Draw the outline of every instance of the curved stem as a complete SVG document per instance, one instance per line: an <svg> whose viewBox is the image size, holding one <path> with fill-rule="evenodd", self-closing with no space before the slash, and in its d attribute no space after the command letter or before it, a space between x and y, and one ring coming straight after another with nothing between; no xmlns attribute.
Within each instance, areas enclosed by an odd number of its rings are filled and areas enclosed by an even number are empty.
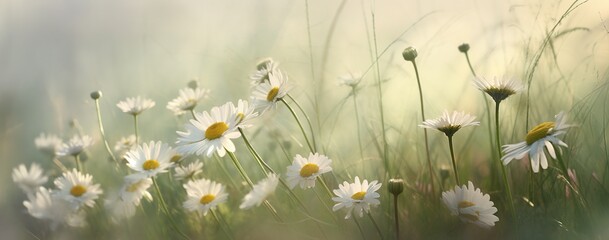
<svg viewBox="0 0 609 240"><path fill-rule="evenodd" d="M369 211L368 214L367 214L370 219L375 227L379 235L381 240L384 239L382 232L379 226L373 217L370 213Z"/></svg>
<svg viewBox="0 0 609 240"><path fill-rule="evenodd" d="M268 174L267 170L272 173L276 173L275 172L267 163L263 161L259 154L253 147L241 128L237 128L240 133L247 147L256 160L258 164L267 177L268 175Z"/></svg>
<svg viewBox="0 0 609 240"><path fill-rule="evenodd" d="M503 177L504 186L506 193L506 199L509 205L510 211L512 218L516 218L515 208L514 206L512 194L509 182L507 173L504 165L501 159L502 155L500 138L499 117L500 101L496 101L495 108L495 118L496 136L497 152L498 156L498 160L501 170Z"/></svg>
<svg viewBox="0 0 609 240"><path fill-rule="evenodd" d="M459 179L458 171L454 154L453 143L453 141L452 136L448 136L449 145L451 157L454 173L456 184L458 186L460 186L461 183Z"/></svg>
<svg viewBox="0 0 609 240"><path fill-rule="evenodd" d="M435 194L436 194L435 190L434 181L434 173L429 151L429 146L428 133L426 128L424 128L424 135L425 145L426 157L428 165L428 169L430 176L430 182L432 193L433 198L435 199ZM419 93L420 107L422 119L422 122L424 122L426 118L425 117L424 103L423 98L423 93L420 78L415 59L412 62L416 77Z"/></svg>
<svg viewBox="0 0 609 240"><path fill-rule="evenodd" d="M233 237L225 227L220 220L216 213L214 209L210 209L210 211L212 215L216 221L219 226L223 231L229 239L233 239Z"/></svg>
<svg viewBox="0 0 609 240"><path fill-rule="evenodd" d="M470 61L470 59L468 53L469 52L464 52L468 65L471 71L475 78L477 76L474 70Z"/></svg>
<svg viewBox="0 0 609 240"><path fill-rule="evenodd" d="M119 163L117 159L111 150L111 149L107 140L103 126L101 115L100 107L99 103L99 99L95 99L96 109L98 123L100 131L100 133L104 142L105 148L108 153L117 166L119 166Z"/></svg>
<svg viewBox="0 0 609 240"><path fill-rule="evenodd" d="M365 234L359 222L354 215L353 219L357 226L362 237L362 239L365 239L363 240L367 239Z"/></svg>
<svg viewBox="0 0 609 240"><path fill-rule="evenodd" d="M170 224L175 231L185 239L190 239L187 235L180 231L171 214L164 199L157 182L155 177L152 177L153 183L154 186L160 201L161 207L167 216L170 222Z"/></svg>
<svg viewBox="0 0 609 240"><path fill-rule="evenodd" d="M373 63L376 67L377 89L379 97L379 104L380 118L382 130L383 146L383 158L386 172L389 172L389 152L387 139L386 134L384 114L383 105L382 82L380 75L380 68L378 64L379 55L378 51L375 21L375 14L373 9L371 15L372 25L372 29L374 48L374 53L376 61Z"/></svg>
<svg viewBox="0 0 609 240"><path fill-rule="evenodd" d="M312 153L316 152L314 148L309 140L301 122L294 110L291 107L282 97L280 100L280 101L284 103L295 119L302 133L309 148Z"/></svg>
<svg viewBox="0 0 609 240"><path fill-rule="evenodd" d="M189 110L191 111L190 112L194 120L195 118L196 120L195 111L194 113L194 108Z"/></svg>

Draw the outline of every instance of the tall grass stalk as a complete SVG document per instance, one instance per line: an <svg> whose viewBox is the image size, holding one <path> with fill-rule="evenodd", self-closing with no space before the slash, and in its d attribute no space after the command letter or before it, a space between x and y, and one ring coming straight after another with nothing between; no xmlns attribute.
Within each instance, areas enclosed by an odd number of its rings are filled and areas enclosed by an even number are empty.
<svg viewBox="0 0 609 240"><path fill-rule="evenodd" d="M375 12L373 8L371 12L373 43L375 60L374 64L376 68L376 78L377 82L378 98L381 126L381 130L383 142L383 156L382 156L385 168L385 172L389 173L390 169L389 168L389 152L386 131L383 104L383 99L382 82L381 78L380 69L378 62L379 57L376 31L376 27Z"/></svg>

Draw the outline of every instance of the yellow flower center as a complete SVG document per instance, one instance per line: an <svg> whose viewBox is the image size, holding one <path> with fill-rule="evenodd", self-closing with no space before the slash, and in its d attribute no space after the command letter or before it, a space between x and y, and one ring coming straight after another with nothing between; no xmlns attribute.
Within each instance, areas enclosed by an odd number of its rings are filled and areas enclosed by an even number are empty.
<svg viewBox="0 0 609 240"><path fill-rule="evenodd" d="M553 128L555 127L555 123L553 122L544 122L536 126L528 132L526 138L525 138L527 145L530 145L539 140L547 136L548 132Z"/></svg>
<svg viewBox="0 0 609 240"><path fill-rule="evenodd" d="M365 196L366 192L361 191L363 192L358 192L352 195L351 198L355 200L363 200Z"/></svg>
<svg viewBox="0 0 609 240"><path fill-rule="evenodd" d="M179 161L182 157L182 155L178 154L174 155L170 160L170 161L175 163Z"/></svg>
<svg viewBox="0 0 609 240"><path fill-rule="evenodd" d="M141 180L139 181L138 181L128 186L126 189L127 192L134 192L136 191L144 184L145 180Z"/></svg>
<svg viewBox="0 0 609 240"><path fill-rule="evenodd" d="M273 101L279 92L279 87L274 87L268 92L266 100L270 102Z"/></svg>
<svg viewBox="0 0 609 240"><path fill-rule="evenodd" d="M207 194L209 195L204 195L202 198L201 196L200 203L204 205L211 203L215 198L215 196L211 194Z"/></svg>
<svg viewBox="0 0 609 240"><path fill-rule="evenodd" d="M302 167L300 171L300 176L303 177L309 177L319 171L319 166L313 163L308 163Z"/></svg>
<svg viewBox="0 0 609 240"><path fill-rule="evenodd" d="M229 127L228 126L225 122L217 122L209 126L205 132L205 138L209 140L213 140L221 137L225 131L227 131Z"/></svg>
<svg viewBox="0 0 609 240"><path fill-rule="evenodd" d="M76 185L71 188L70 193L72 195L75 197L79 197L83 195L87 190L84 186L80 185Z"/></svg>
<svg viewBox="0 0 609 240"><path fill-rule="evenodd" d="M470 207L475 205L474 203L467 201L462 201L458 203L458 207L461 208L465 208Z"/></svg>
<svg viewBox="0 0 609 240"><path fill-rule="evenodd" d="M160 165L158 161L156 160L146 160L143 164L142 166L143 170L147 170L146 171L155 169L159 167Z"/></svg>
<svg viewBox="0 0 609 240"><path fill-rule="evenodd" d="M237 113L236 117L237 121L238 124L242 122L243 121L245 117L244 113Z"/></svg>

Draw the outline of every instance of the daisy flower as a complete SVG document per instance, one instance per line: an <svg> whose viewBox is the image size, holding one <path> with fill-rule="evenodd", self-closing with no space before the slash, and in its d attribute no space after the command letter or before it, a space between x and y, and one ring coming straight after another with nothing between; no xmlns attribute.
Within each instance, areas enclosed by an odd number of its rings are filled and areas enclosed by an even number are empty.
<svg viewBox="0 0 609 240"><path fill-rule="evenodd" d="M65 200L70 203L73 209L76 210L83 206L93 207L97 198L103 192L100 188L99 184L92 184L92 176L88 174L84 174L84 175L75 169L70 170L72 171L64 172L62 176L58 178L53 182L58 189L58 191L54 193L56 196Z"/></svg>
<svg viewBox="0 0 609 240"><path fill-rule="evenodd" d="M31 195L35 193L36 190L48 181L48 177L44 175L41 167L37 163L32 163L30 167L29 172L24 164L20 164L18 167L13 169L12 174L12 178L13 182L19 186L27 195Z"/></svg>
<svg viewBox="0 0 609 240"><path fill-rule="evenodd" d="M490 196L481 192L479 188L475 188L472 182L468 181L468 186L464 185L462 187L456 186L454 190L450 190L442 193L442 200L453 216L458 216L463 222L472 223L484 228L489 228L495 225L495 222L499 221L499 218L494 215L497 211L497 208L493 207L494 203L490 200Z"/></svg>
<svg viewBox="0 0 609 240"><path fill-rule="evenodd" d="M206 89L198 88L184 88L179 91L179 96L168 103L166 107L170 110L176 115L181 115L189 111L193 110L202 99L208 99L210 90Z"/></svg>
<svg viewBox="0 0 609 240"><path fill-rule="evenodd" d="M505 77L501 78L493 78L491 81L481 77L477 77L473 80L476 87L480 90L486 93L493 98L494 102L500 102L510 96L522 90L522 85L514 78L509 78Z"/></svg>
<svg viewBox="0 0 609 240"><path fill-rule="evenodd" d="M128 162L127 165L133 170L138 172L137 176L145 178L155 177L158 173L168 172L166 170L174 164L171 160L176 154L174 150L166 144L159 141L157 142L152 141L148 144L145 143L130 151L125 154L125 158Z"/></svg>
<svg viewBox="0 0 609 240"><path fill-rule="evenodd" d="M516 144L507 144L502 147L504 155L501 159L505 165L509 164L513 159L523 159L527 154L531 162L532 171L536 173L539 172L540 164L542 169L547 169L548 165L547 157L544 152L545 147L551 158L556 159L556 154L554 145L566 147L569 146L557 137L567 132L566 129L573 126L566 123L566 116L564 112L561 112L555 116L556 121L552 122L544 122L531 129L527 134L524 141Z"/></svg>
<svg viewBox="0 0 609 240"><path fill-rule="evenodd" d="M242 209L248 209L254 206L260 206L266 199L270 195L274 192L277 186L279 181L279 177L275 174L270 174L268 177L262 180L253 186L253 188L244 198L239 208Z"/></svg>
<svg viewBox="0 0 609 240"><path fill-rule="evenodd" d="M254 73L250 75L251 83L254 86L258 85L264 82L269 80L269 74L272 72L276 71L278 68L279 63L274 61L270 58L260 61L257 65L257 71Z"/></svg>
<svg viewBox="0 0 609 240"><path fill-rule="evenodd" d="M310 153L307 159L300 155L296 155L292 165L287 167L287 180L290 188L293 189L296 185L300 185L302 189L314 187L316 178L322 174L333 170L330 166L332 160L325 156L317 153Z"/></svg>
<svg viewBox="0 0 609 240"><path fill-rule="evenodd" d="M354 211L361 217L362 217L365 211L367 214L370 210L370 205L375 206L380 204L379 198L380 194L376 192L383 185L376 180L369 183L366 179L361 183L359 177L355 176L355 183L349 183L345 181L344 183L339 185L339 189L332 190L337 197L332 198L333 201L337 202L333 207L333 212L343 208L347 209L347 214L345 219L349 219Z"/></svg>
<svg viewBox="0 0 609 240"><path fill-rule="evenodd" d="M86 135L81 135L83 136L74 135L68 142L63 144L61 148L57 151L56 155L61 156L76 156L80 154L85 149L93 144L93 142L92 138Z"/></svg>
<svg viewBox="0 0 609 240"><path fill-rule="evenodd" d="M27 212L33 217L39 219L51 221L51 229L54 230L60 225L65 224L72 227L82 227L86 226L85 215L85 211L76 211L72 209L69 202L66 201L53 195L51 191L41 186L36 192L35 195L30 196L23 204L26 208Z"/></svg>
<svg viewBox="0 0 609 240"><path fill-rule="evenodd" d="M197 180L192 180L183 185L187 193L187 200L183 203L183 207L189 211L192 212L196 211L205 215L207 214L209 210L215 208L217 205L226 201L228 196L223 185L206 179L199 179Z"/></svg>
<svg viewBox="0 0 609 240"><path fill-rule="evenodd" d="M153 183L152 178L142 178L137 174L132 174L124 177L124 182L119 192L119 198L123 201L131 203L138 206L142 198L146 198L147 200L152 201L152 195L147 191Z"/></svg>
<svg viewBox="0 0 609 240"><path fill-rule="evenodd" d="M236 108L231 102L230 105L234 115L236 116L236 121L237 127L242 128L252 127L251 121L252 120L258 116L258 112L256 110L256 106L249 104L249 102L245 100L239 99Z"/></svg>
<svg viewBox="0 0 609 240"><path fill-rule="evenodd" d="M63 143L62 139L56 136L57 135L49 134L45 135L44 133L41 133L41 135L35 139L35 145L37 149L43 153L52 156L50 157L55 157L58 150L62 147Z"/></svg>
<svg viewBox="0 0 609 240"><path fill-rule="evenodd" d="M146 110L151 108L155 106L155 102L150 99L143 98L139 96L138 97L132 98L125 98L127 99L118 103L117 102L117 107L121 109L124 113L127 113L135 116Z"/></svg>
<svg viewBox="0 0 609 240"><path fill-rule="evenodd" d="M288 93L289 89L288 82L287 84L288 79L287 75L285 75L280 71L274 71L269 73L269 81L264 82L258 85L253 91L252 96L258 109L261 109L261 113L271 108L276 106L276 102L283 98Z"/></svg>
<svg viewBox="0 0 609 240"><path fill-rule="evenodd" d="M359 73L351 73L344 75L343 75L338 78L339 80L339 84L342 85L350 87L355 87L359 84L362 79L362 77L361 73L357 72Z"/></svg>
<svg viewBox="0 0 609 240"><path fill-rule="evenodd" d="M123 158L125 154L129 151L133 150L137 145L136 144L136 136L132 134L127 137L123 137L118 141L115 144L114 149L117 154L119 158Z"/></svg>
<svg viewBox="0 0 609 240"><path fill-rule="evenodd" d="M224 104L223 106L211 108L211 112L195 113L195 119L191 119L190 122L185 125L186 131L182 132L178 131L177 149L180 153L187 154L193 154L200 155L204 153L209 157L216 151L220 157L225 155L227 151L234 152L236 149L231 139L240 137L240 134L237 130L236 116L233 113L230 104Z"/></svg>
<svg viewBox="0 0 609 240"><path fill-rule="evenodd" d="M202 163L198 160L197 160L185 166L178 166L174 168L175 172L174 177L178 180L191 179L202 172L203 163Z"/></svg>
<svg viewBox="0 0 609 240"><path fill-rule="evenodd" d="M464 127L471 126L477 126L481 123L474 121L476 117L462 112L453 111L452 115L447 112L449 111L444 111L442 116L438 118L425 120L419 127L434 129L442 132L446 134L446 136L451 137L460 129Z"/></svg>

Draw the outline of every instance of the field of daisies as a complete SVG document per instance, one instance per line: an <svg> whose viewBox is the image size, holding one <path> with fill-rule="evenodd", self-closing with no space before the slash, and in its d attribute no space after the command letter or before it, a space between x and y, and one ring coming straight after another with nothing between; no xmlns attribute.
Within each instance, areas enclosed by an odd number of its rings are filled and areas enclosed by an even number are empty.
<svg viewBox="0 0 609 240"><path fill-rule="evenodd" d="M117 1L83 2L67 1L54 2L5 1L1 3L0 44L0 211L1 239L608 239L609 234L609 3L598 0L504 2L500 1L272 1L129 2Z"/></svg>

